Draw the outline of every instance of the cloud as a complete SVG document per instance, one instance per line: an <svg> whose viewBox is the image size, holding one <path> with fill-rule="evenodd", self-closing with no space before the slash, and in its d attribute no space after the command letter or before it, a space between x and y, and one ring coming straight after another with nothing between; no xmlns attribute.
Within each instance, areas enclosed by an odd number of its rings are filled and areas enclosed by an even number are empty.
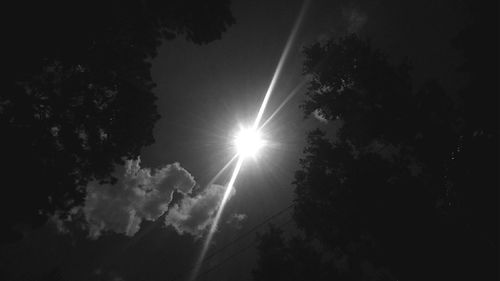
<svg viewBox="0 0 500 281"><path fill-rule="evenodd" d="M74 207L67 213L57 210L53 213L52 214L48 213L48 223L54 227L58 234L69 234L70 232L69 227L68 229L69 224L73 221L73 218L77 215L79 211L79 207Z"/></svg>
<svg viewBox="0 0 500 281"><path fill-rule="evenodd" d="M242 223L247 217L247 215L245 214L233 213L226 222L227 224L234 225L235 228L237 229L241 229L242 227Z"/></svg>
<svg viewBox="0 0 500 281"><path fill-rule="evenodd" d="M177 204L171 207L165 218L165 223L174 227L179 234L189 233L190 234L197 237L201 237L203 233L213 221L217 209L225 192L225 187L220 185L213 184L208 187L199 194L193 197L185 197ZM230 196L234 195L234 188L232 192Z"/></svg>
<svg viewBox="0 0 500 281"><path fill-rule="evenodd" d="M140 168L140 159L126 161L125 166L118 169L118 181L115 185L106 184L102 185L96 182L90 183L87 187L87 195L82 210L89 229L90 238L98 238L105 230L132 236L139 231L140 225L143 220L153 221L157 219L167 211L173 195L176 190L184 194L190 193L195 185L194 177L177 163L167 165L152 172L149 168Z"/></svg>
<svg viewBox="0 0 500 281"><path fill-rule="evenodd" d="M328 123L328 119L326 118L324 114L321 110L322 109L317 109L312 112L313 117L322 123Z"/></svg>
<svg viewBox="0 0 500 281"><path fill-rule="evenodd" d="M363 27L366 24L367 20L367 16L358 9L351 7L350 8L344 7L342 10L342 16L347 25L347 33L358 33Z"/></svg>
<svg viewBox="0 0 500 281"><path fill-rule="evenodd" d="M124 281L124 278L118 275L118 273L114 271L110 271L104 270L102 268L98 268L94 270L93 273L98 279L99 280L103 280L120 281Z"/></svg>

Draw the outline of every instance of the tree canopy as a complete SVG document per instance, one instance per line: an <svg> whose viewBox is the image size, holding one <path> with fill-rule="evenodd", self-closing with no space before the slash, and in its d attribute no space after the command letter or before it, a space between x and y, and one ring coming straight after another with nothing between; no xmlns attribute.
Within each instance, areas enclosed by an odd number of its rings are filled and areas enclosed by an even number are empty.
<svg viewBox="0 0 500 281"><path fill-rule="evenodd" d="M273 228L259 237L259 255L257 267L254 271L254 280L421 280L457 280L488 279L496 275L498 243L498 177L498 118L479 118L469 113L481 111L478 105L497 100L498 92L489 80L481 79L480 86L473 86L483 69L468 69L474 73L469 85L456 100L466 100L458 103L435 81L430 81L417 89L411 83L409 63L391 64L384 53L373 48L369 41L350 35L314 44L305 48L304 74L311 78L306 94L307 98L302 107L306 116L314 112L332 123L341 123L333 140L317 128L308 134L300 169L295 175L294 221L302 234L287 241L279 231ZM466 55L467 65L479 67L483 64L473 64L474 59ZM295 269L314 268L320 272ZM314 258L306 259L299 257L306 254Z"/></svg>
<svg viewBox="0 0 500 281"><path fill-rule="evenodd" d="M8 83L0 95L1 153L3 160L0 168L4 177L1 214L4 224L9 228L24 223L31 224L44 221L46 216L42 215L55 210L67 210L80 203L84 195L84 187L90 180L113 181L112 173L115 164L122 164L124 159L138 157L141 148L154 142L152 131L155 123L160 117L155 104L154 85L151 75L151 63L162 41L181 36L197 44L204 44L219 38L234 21L227 0L200 1L196 0L182 1L130 0L126 1L11 1L4 8L14 19L4 38L8 56L4 64L9 73Z"/></svg>

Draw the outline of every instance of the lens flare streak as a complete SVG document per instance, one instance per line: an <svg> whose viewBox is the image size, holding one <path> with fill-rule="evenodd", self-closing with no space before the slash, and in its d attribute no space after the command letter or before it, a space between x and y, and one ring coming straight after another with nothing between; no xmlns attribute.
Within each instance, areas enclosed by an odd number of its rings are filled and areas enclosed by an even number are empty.
<svg viewBox="0 0 500 281"><path fill-rule="evenodd" d="M271 95L285 63L285 61L289 54L294 41L296 37L310 0L306 0L303 4L289 36L284 49L281 55L277 66L263 100L256 117L252 129L258 131L259 126ZM239 173L245 157L239 155L238 160L234 169L230 180L227 186L219 207L213 221L209 232L206 238L201 252L191 273L189 280L195 280L204 260L212 239L217 229L218 224L224 208L231 193L235 182ZM264 125L288 102L295 93L295 91L293 91L285 100L282 104L265 123Z"/></svg>
<svg viewBox="0 0 500 281"><path fill-rule="evenodd" d="M208 186L212 185L220 176L224 171L226 171L229 166L237 159L238 155L234 155L219 171L209 182L207 185Z"/></svg>
<svg viewBox="0 0 500 281"><path fill-rule="evenodd" d="M273 75L270 85L267 90L262 103L260 107L256 118L254 124L254 129L258 128L258 126L261 120L268 103L270 97L274 89L276 82L280 75L282 70L283 66L292 46L296 36L298 32L299 27L303 19L309 1L305 1L301 8L299 16L295 22L290 35L287 41L283 52L282 53L276 69Z"/></svg>
<svg viewBox="0 0 500 281"><path fill-rule="evenodd" d="M244 159L243 157L239 157L234 170L231 177L226 189L215 217L211 225L211 227L203 246L202 250L195 264L195 266L189 279L190 280L195 280L209 247L214 234L215 234L221 216L226 203L232 191L233 186L239 173Z"/></svg>
<svg viewBox="0 0 500 281"><path fill-rule="evenodd" d="M260 130L266 126L281 110L299 91L304 86L307 81L308 80L304 80L298 84L288 95L285 99L277 108L262 124L259 128L259 130Z"/></svg>

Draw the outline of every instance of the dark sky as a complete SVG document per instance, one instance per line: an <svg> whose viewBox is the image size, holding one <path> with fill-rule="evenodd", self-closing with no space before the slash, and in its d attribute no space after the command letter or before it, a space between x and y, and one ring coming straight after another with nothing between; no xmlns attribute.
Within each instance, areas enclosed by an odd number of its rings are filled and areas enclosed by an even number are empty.
<svg viewBox="0 0 500 281"><path fill-rule="evenodd" d="M233 1L232 8L236 22L220 40L201 46L195 45L180 38L163 44L153 64L153 79L157 83L158 109L163 118L155 126L155 143L142 152L142 165L153 168L176 162L189 171L200 186L204 186L230 158L233 152L229 143L239 124L250 124L255 117L302 4L299 0L281 0L273 1L257 0L253 1ZM354 32L371 39L374 45L385 50L395 62L407 55L414 66L415 84L437 76L450 91L456 90L459 78L454 71L460 57L449 45L449 41L465 22L463 7L455 1L402 1L390 0L368 1L311 1L269 104L268 116L304 78L301 74L301 47L328 36ZM160 219L154 223L145 223L138 234L131 238L121 235L105 235L93 242L78 235L55 235L54 230L48 227L34 233L19 245L10 246L4 249L2 257L14 257L7 262L20 280L30 280L51 267L60 266L67 280L172 280L188 271L200 250L202 240L194 240L189 234L179 235L170 227L165 228ZM265 130L266 136L274 145L265 149L256 161L246 161L235 186L236 192L227 205L219 232L215 236L214 249L241 235L269 216L289 205L293 196L293 175L303 148L306 131L318 126L325 126L313 118L305 120L298 106L303 96L303 89L276 117ZM203 277L207 280L251 280L250 272L255 260L255 250L250 248ZM207 263L210 267L253 242L256 235L252 234L233 245ZM231 214L246 214L240 226L225 223ZM288 220L286 214L272 221L279 224ZM223 184L228 179L226 174L216 183Z"/></svg>

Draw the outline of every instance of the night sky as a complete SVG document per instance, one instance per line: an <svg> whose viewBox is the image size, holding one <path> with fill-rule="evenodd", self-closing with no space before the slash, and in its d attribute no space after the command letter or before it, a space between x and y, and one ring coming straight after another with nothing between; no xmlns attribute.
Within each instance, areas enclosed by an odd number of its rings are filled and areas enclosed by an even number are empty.
<svg viewBox="0 0 500 281"><path fill-rule="evenodd" d="M162 43L158 55L152 62L152 71L158 108L161 118L154 127L155 143L142 150L140 166L153 169L177 162L193 176L196 183L195 191L199 193L234 154L231 141L239 125L249 125L253 122L303 3L295 0L255 1L234 0L231 4L231 10L236 21L220 39L200 46L180 38ZM341 35L353 32L370 39L373 45L385 51L392 61L401 61L406 55L413 65L413 82L417 85L432 77L437 77L446 89L453 93L461 86L462 77L455 70L461 60L460 54L450 46L450 41L467 22L467 11L456 1L403 1L389 0L367 1L328 1L312 0L307 6L304 17L264 114L264 121L290 93L307 78L302 75L303 47L330 36ZM32 231L19 243L1 246L1 261L12 280L33 280L55 268L59 268L66 280L185 280L201 249L204 239L194 237L188 233L180 234L171 226L164 226L163 216L154 222L145 221L134 236L106 232L96 239L90 239L82 232L59 234L53 224ZM301 86L298 92L265 128L264 135L271 143L261 151L257 158L245 161L241 172L235 183L235 193L228 202L209 253L251 230L263 221L291 204L293 199L293 176L299 165L307 131L319 127L334 133L335 128L311 116L307 120L299 106L304 98L305 87ZM206 262L200 273L222 262L215 270L200 276L200 280L250 280L256 257L254 231L249 235L228 247ZM290 212L286 211L270 221L278 225L289 222ZM229 179L231 168L214 183L224 185ZM296 231L292 222L283 226L287 234ZM181 200L177 193L173 201ZM257 231L266 229L260 226Z"/></svg>

